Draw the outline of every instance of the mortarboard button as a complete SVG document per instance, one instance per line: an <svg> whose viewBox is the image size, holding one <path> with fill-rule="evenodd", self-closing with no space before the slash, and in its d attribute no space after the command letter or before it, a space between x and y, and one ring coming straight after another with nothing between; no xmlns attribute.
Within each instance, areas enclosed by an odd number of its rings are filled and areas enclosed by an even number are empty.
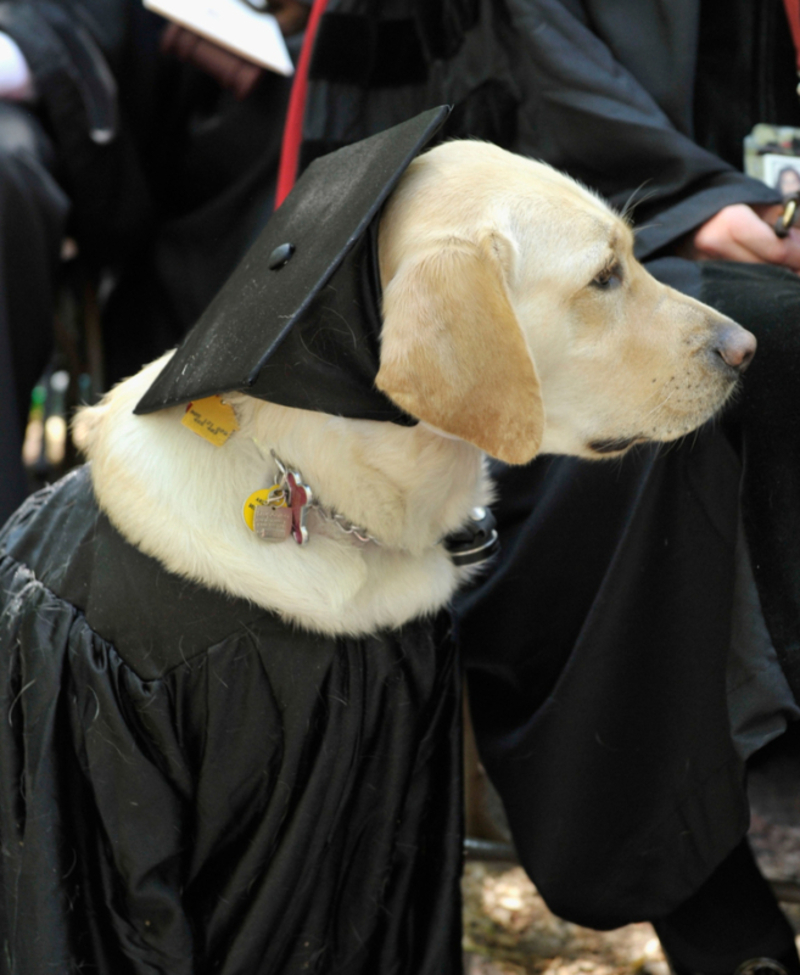
<svg viewBox="0 0 800 975"><path fill-rule="evenodd" d="M268 268L271 270L276 270L281 268L286 265L293 255L295 251L295 246L290 243L284 243L276 247L271 253L268 260Z"/></svg>

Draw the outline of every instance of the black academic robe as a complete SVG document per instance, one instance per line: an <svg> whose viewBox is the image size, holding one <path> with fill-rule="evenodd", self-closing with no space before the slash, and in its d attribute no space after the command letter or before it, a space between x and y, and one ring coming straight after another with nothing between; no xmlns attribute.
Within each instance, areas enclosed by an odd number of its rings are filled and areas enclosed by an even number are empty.
<svg viewBox="0 0 800 975"><path fill-rule="evenodd" d="M362 639L324 637L290 626L261 608L171 575L126 542L97 508L85 467L30 499L0 534L0 651L4 676L0 700L1 970L18 975L64 972L278 975L303 973L437 975L460 970L459 880L461 859L459 678L444 626L422 621Z"/></svg>
<svg viewBox="0 0 800 975"><path fill-rule="evenodd" d="M635 195L638 257L649 258L731 202L776 202L775 191L741 174L741 139L755 121L800 122L794 91L791 41L781 28L782 0L736 0L734 7L716 0L491 0L454 0L436 5L423 0L365 4L360 0L330 0L320 31L312 67L305 131L304 159L385 128L400 118L448 100L455 107L445 135L483 138L560 168L592 187L622 209Z"/></svg>
<svg viewBox="0 0 800 975"><path fill-rule="evenodd" d="M517 75L527 94L523 151L564 170L601 193L620 209L635 203L636 252L640 259L651 258L729 203L775 202L776 192L742 174L742 139L756 121L796 124L800 116L794 92L792 48L781 0L722 2L710 0L508 0L519 51Z"/></svg>

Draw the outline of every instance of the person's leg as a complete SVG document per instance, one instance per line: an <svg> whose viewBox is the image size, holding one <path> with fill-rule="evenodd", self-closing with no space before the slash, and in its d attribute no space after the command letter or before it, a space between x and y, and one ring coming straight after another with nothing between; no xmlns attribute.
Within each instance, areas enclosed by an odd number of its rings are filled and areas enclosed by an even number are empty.
<svg viewBox="0 0 800 975"><path fill-rule="evenodd" d="M742 508L746 544L758 591L750 613L764 611L770 641L767 653L775 660L775 652L796 699L800 690L800 443L800 416L796 396L800 357L800 282L795 275L777 268L719 263L703 266L700 297L754 332L760 344L751 371L746 375L741 393L726 422L743 459ZM744 840L689 899L654 925L675 973L723 973L760 967L767 974L771 960L794 975L800 972L794 934ZM750 651L763 676L768 656L755 640ZM729 696L730 717L735 727L741 703ZM767 697L766 685L760 689L762 698Z"/></svg>
<svg viewBox="0 0 800 975"><path fill-rule="evenodd" d="M792 929L781 911L769 886L762 876L745 839L723 862L697 891L675 911L653 923L675 975L694 973L727 975L742 968L742 975L781 975L781 968L791 975L800 974L800 967ZM770 968L769 961L782 966Z"/></svg>
<svg viewBox="0 0 800 975"><path fill-rule="evenodd" d="M800 700L800 399L800 278L784 269L760 265L710 263L703 267L701 298L755 333L759 344L753 363L745 376L740 395L728 415L736 422L744 468L742 484L742 514L752 565L764 616L779 659L796 698Z"/></svg>
<svg viewBox="0 0 800 975"><path fill-rule="evenodd" d="M498 514L506 545L495 574L461 601L461 638L471 681L473 716L484 762L503 798L523 863L556 913L591 926L608 927L643 918L658 919L677 969L693 972L696 955L684 960L678 940L681 930L709 931L710 972L727 971L730 960L718 938L751 900L759 905L750 924L739 924L738 957L745 962L770 947L792 971L797 959L779 910L757 869L738 849L748 825L742 761L734 756L724 682L729 659L741 468L735 455L745 456L745 514L751 542L758 528L757 475L780 468L789 486L800 469L800 436L786 449L780 434L800 424L791 374L800 357L800 281L775 269L709 268L718 293L703 296L758 333L761 347L734 416L722 426L718 423L655 457L641 452L610 466L550 458L501 476ZM800 578L800 530L788 542L777 529L795 517L790 494L780 490L780 510L766 509L776 531L763 536L782 557L768 566L754 554L754 568L761 586L782 586L781 574L794 572L786 591ZM783 629L792 639L776 645L784 668L790 673L800 635L791 617ZM719 870L726 881L725 899L701 893ZM760 480L761 493L769 494L769 480Z"/></svg>
<svg viewBox="0 0 800 975"><path fill-rule="evenodd" d="M0 103L0 525L25 498L27 486L21 459L21 447L31 390L47 361L52 343L53 294L68 202L52 175L53 158L49 140L33 115L20 107Z"/></svg>
<svg viewBox="0 0 800 975"><path fill-rule="evenodd" d="M742 762L732 746L728 727L725 672L729 644L740 468L734 453L720 431L708 428L678 446L637 450L621 461L590 463L567 458L541 458L529 467L504 469L499 478L497 514L503 546L495 571L459 603L459 634L470 683L470 701L481 758L504 803L521 861L556 914L589 927L606 928L668 913L690 896L738 842L748 826Z"/></svg>

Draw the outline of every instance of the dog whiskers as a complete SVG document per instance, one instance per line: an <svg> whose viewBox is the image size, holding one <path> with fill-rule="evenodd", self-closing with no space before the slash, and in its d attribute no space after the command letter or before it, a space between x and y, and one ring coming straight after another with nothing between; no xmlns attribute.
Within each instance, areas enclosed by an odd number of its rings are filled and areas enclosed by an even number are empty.
<svg viewBox="0 0 800 975"><path fill-rule="evenodd" d="M643 419L645 420L655 417L657 420L657 415L660 410L661 412L677 390L673 388L661 401L644 415Z"/></svg>

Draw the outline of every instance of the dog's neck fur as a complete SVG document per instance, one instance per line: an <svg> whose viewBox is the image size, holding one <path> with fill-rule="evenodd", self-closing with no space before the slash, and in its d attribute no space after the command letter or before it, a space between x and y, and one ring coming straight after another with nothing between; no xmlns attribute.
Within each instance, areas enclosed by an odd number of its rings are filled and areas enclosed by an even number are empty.
<svg viewBox="0 0 800 975"><path fill-rule="evenodd" d="M463 524L474 506L489 502L490 486L481 452L462 441L445 438L419 424L415 427L351 420L281 407L238 394L226 397L236 411L239 429L224 446L214 447L181 425L182 406L147 416L134 416L131 410L164 364L161 359L115 389L99 406L83 410L76 422L85 440L98 504L126 539L171 571L198 583L251 601L304 628L326 633L361 635L397 626L445 606L465 572L454 567L440 539ZM278 471L269 451L301 472L320 502L368 531L382 543L355 547L347 536L312 534L308 545L300 547L291 539L275 545L257 538L245 525L241 508L251 492L275 483Z"/></svg>

